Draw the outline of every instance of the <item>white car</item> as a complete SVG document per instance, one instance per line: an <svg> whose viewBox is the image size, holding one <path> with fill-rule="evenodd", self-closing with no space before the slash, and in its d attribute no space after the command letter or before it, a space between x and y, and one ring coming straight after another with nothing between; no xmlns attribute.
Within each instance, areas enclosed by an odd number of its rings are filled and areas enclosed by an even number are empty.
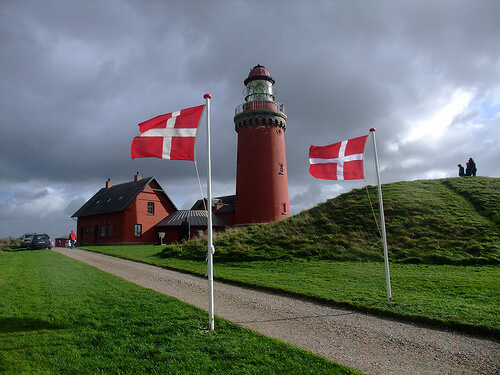
<svg viewBox="0 0 500 375"><path fill-rule="evenodd" d="M27 247L29 243L31 243L32 240L35 234L36 233L27 233L22 236L21 241L20 243L21 247Z"/></svg>

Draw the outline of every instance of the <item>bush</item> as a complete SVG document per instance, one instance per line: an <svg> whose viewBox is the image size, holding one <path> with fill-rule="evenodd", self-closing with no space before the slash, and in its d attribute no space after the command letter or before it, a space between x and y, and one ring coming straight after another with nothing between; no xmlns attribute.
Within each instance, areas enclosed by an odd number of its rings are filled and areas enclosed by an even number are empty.
<svg viewBox="0 0 500 375"><path fill-rule="evenodd" d="M13 251L21 249L21 238L13 238L12 236L8 236L10 237L0 239L0 251Z"/></svg>

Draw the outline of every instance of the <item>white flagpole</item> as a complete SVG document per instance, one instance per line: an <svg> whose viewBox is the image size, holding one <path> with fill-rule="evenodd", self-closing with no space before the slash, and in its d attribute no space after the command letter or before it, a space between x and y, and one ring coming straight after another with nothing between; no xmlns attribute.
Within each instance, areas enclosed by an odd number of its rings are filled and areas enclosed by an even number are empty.
<svg viewBox="0 0 500 375"><path fill-rule="evenodd" d="M214 304L213 281L213 257L214 249L213 242L212 219L211 172L211 152L210 129L210 104L211 94L205 94L204 97L206 99L207 117L206 115L207 121L207 229L208 235L207 266L208 285L209 295L209 306L208 310L209 316L209 320L208 329L213 332L214 328Z"/></svg>
<svg viewBox="0 0 500 375"><path fill-rule="evenodd" d="M384 213L380 177L377 151L375 137L375 128L371 128L370 131L372 135L374 150L376 168L378 188L379 198L379 205L381 220L382 235L384 255L385 268L386 278L387 298L390 303L392 299L390 279L389 263L388 258L388 252L386 236L385 218Z"/></svg>

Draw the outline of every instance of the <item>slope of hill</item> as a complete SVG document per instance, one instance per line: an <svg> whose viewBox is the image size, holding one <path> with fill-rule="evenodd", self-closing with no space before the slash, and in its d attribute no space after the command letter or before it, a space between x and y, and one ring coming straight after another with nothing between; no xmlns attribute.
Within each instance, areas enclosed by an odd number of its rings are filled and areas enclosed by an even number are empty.
<svg viewBox="0 0 500 375"><path fill-rule="evenodd" d="M472 177L390 183L382 186L389 252L391 262L442 264L500 264L500 178ZM215 236L214 243L217 249L215 256L216 261L233 261L301 258L341 260L383 261L379 227L378 193L376 187L370 186L365 189L358 189L329 200L284 221L228 230ZM168 246L164 251L164 256L175 256L188 259L201 259L205 257L206 241L199 240L179 245Z"/></svg>

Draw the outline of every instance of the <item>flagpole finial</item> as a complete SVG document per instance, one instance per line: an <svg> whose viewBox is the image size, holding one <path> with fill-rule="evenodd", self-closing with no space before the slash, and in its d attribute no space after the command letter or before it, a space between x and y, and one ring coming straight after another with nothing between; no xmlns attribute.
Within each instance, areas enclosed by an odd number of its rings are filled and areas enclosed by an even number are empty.
<svg viewBox="0 0 500 375"><path fill-rule="evenodd" d="M208 99L206 98L210 99L213 97L211 95L207 93L207 94L204 95L204 99Z"/></svg>
<svg viewBox="0 0 500 375"><path fill-rule="evenodd" d="M373 132L377 130L375 128L371 128L370 131L371 132Z"/></svg>

